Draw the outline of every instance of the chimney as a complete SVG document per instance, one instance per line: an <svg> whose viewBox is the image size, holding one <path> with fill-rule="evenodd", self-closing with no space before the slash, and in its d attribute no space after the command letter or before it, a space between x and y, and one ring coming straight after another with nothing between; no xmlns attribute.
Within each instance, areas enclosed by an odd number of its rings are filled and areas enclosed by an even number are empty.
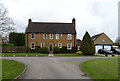
<svg viewBox="0 0 120 81"><path fill-rule="evenodd" d="M33 21L30 19L28 19L29 24L31 22Z"/></svg>
<svg viewBox="0 0 120 81"><path fill-rule="evenodd" d="M74 17L73 16L72 23L75 29L76 27L75 28L76 24L75 26L76 22L76 21Z"/></svg>

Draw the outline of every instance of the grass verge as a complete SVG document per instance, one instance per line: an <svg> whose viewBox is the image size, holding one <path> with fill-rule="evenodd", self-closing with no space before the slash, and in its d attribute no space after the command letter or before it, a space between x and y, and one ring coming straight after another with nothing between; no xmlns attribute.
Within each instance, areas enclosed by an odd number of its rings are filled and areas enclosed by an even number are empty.
<svg viewBox="0 0 120 81"><path fill-rule="evenodd" d="M13 55L18 56L27 56L25 55L30 56L37 56L35 55L40 56L48 56L48 54L44 54L36 53L2 53L2 57L3 55L9 57L11 56L12 58Z"/></svg>
<svg viewBox="0 0 120 81"><path fill-rule="evenodd" d="M25 65L19 62L18 62L11 60L2 60L2 81L10 81L16 77L21 73L23 73L21 72L25 69Z"/></svg>
<svg viewBox="0 0 120 81"><path fill-rule="evenodd" d="M93 79L97 79L94 81L118 81L118 58L110 58L106 59L96 59L87 61L81 64L80 63L80 68L89 76ZM107 80L108 79L110 80Z"/></svg>
<svg viewBox="0 0 120 81"><path fill-rule="evenodd" d="M100 56L98 55L83 55L71 54L54 54L54 56Z"/></svg>

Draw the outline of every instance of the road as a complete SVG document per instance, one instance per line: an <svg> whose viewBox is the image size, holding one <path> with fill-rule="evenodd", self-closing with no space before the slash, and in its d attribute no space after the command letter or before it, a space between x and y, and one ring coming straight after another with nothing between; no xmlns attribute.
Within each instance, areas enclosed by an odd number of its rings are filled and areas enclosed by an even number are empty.
<svg viewBox="0 0 120 81"><path fill-rule="evenodd" d="M83 76L84 73L79 69L79 64L85 61L93 59L102 58L108 58L106 57L3 57L3 59L7 59L19 61L27 65L27 69L26 72L18 79L91 79L87 76ZM107 57L110 58L112 57Z"/></svg>

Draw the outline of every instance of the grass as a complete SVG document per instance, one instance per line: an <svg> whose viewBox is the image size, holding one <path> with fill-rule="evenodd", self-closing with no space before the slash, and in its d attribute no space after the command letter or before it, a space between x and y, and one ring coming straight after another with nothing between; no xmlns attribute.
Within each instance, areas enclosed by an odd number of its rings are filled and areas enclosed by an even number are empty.
<svg viewBox="0 0 120 81"><path fill-rule="evenodd" d="M99 56L97 55L83 55L71 54L54 54L54 56Z"/></svg>
<svg viewBox="0 0 120 81"><path fill-rule="evenodd" d="M10 81L20 74L25 68L25 65L19 62L18 62L11 60L2 60L2 78L3 80L1 81Z"/></svg>
<svg viewBox="0 0 120 81"><path fill-rule="evenodd" d="M27 56L25 55L30 56L37 56L35 55L40 56L48 56L48 54L44 54L36 53L2 53L2 55L9 57L14 55L17 56Z"/></svg>
<svg viewBox="0 0 120 81"><path fill-rule="evenodd" d="M13 55L17 56L18 57L23 56L27 56L25 55L30 56L37 56L35 55L40 56L48 56L48 54L35 53L2 53L2 57L4 54L4 56L9 57L13 57ZM98 55L78 55L74 53L75 54L54 54L54 56L100 56Z"/></svg>
<svg viewBox="0 0 120 81"><path fill-rule="evenodd" d="M80 68L93 79L97 79L97 81L105 81L100 79L110 79L107 81L113 81L112 79L118 79L118 58L109 58L107 59L96 59L87 61L81 64L80 63ZM118 80L113 80L116 81Z"/></svg>

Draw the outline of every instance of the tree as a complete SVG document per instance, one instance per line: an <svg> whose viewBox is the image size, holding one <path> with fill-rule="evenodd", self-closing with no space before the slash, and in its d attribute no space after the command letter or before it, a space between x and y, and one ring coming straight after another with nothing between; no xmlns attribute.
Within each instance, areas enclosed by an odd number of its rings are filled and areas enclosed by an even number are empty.
<svg viewBox="0 0 120 81"><path fill-rule="evenodd" d="M23 33L18 33L12 32L11 34L10 32L9 39L9 43L14 44L16 46L25 46L25 34Z"/></svg>
<svg viewBox="0 0 120 81"><path fill-rule="evenodd" d="M1 33L2 37L8 35L10 31L11 32L15 31L15 25L13 21L9 16L8 18L8 13L7 9L3 6L4 5L0 3L0 35Z"/></svg>
<svg viewBox="0 0 120 81"><path fill-rule="evenodd" d="M81 43L80 50L82 51L83 55L94 55L95 53L95 48L94 43L88 32L86 32Z"/></svg>

